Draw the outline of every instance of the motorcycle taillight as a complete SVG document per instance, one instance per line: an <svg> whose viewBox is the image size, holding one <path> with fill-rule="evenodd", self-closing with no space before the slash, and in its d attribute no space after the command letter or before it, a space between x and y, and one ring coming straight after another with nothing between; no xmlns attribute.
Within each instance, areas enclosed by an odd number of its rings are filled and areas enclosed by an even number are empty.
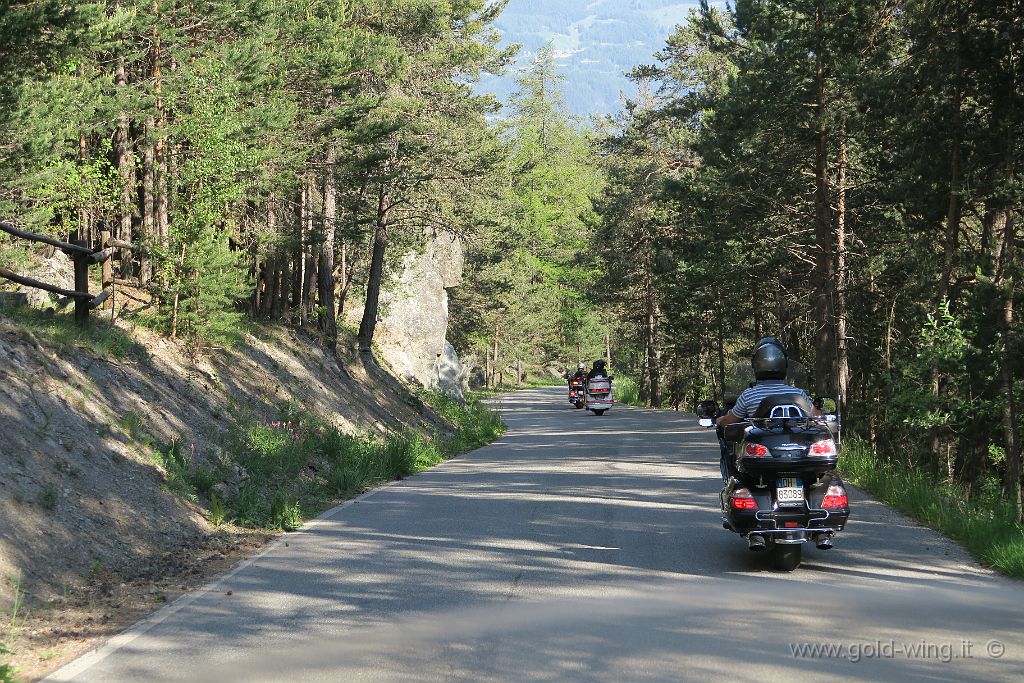
<svg viewBox="0 0 1024 683"><path fill-rule="evenodd" d="M834 441L831 439L826 439L812 443L810 450L810 455L815 456L832 456L836 454L836 449Z"/></svg>
<svg viewBox="0 0 1024 683"><path fill-rule="evenodd" d="M751 457L762 457L768 455L768 450L765 445L749 443L745 445L744 450L745 455Z"/></svg>
<svg viewBox="0 0 1024 683"><path fill-rule="evenodd" d="M730 506L734 509L742 509L757 510L758 506L747 488L737 488L730 496Z"/></svg>
<svg viewBox="0 0 1024 683"><path fill-rule="evenodd" d="M822 509L832 509L848 507L848 497L843 487L836 485L831 485L828 489L821 505Z"/></svg>

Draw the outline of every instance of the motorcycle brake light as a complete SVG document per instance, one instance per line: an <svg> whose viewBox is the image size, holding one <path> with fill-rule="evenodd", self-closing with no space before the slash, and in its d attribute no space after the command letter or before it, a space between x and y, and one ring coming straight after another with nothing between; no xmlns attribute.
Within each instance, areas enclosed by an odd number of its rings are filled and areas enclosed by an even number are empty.
<svg viewBox="0 0 1024 683"><path fill-rule="evenodd" d="M836 449L834 441L830 439L814 442L810 449L810 455L815 456L830 456L836 454Z"/></svg>
<svg viewBox="0 0 1024 683"><path fill-rule="evenodd" d="M745 456L758 457L768 456L768 451L767 447L761 444L757 444L747 443L744 448Z"/></svg>
<svg viewBox="0 0 1024 683"><path fill-rule="evenodd" d="M730 496L730 506L734 509L744 509L757 510L758 506L747 488L737 488Z"/></svg>
<svg viewBox="0 0 1024 683"><path fill-rule="evenodd" d="M848 497L843 487L836 485L831 485L827 491L821 506L824 509L831 509L848 507Z"/></svg>

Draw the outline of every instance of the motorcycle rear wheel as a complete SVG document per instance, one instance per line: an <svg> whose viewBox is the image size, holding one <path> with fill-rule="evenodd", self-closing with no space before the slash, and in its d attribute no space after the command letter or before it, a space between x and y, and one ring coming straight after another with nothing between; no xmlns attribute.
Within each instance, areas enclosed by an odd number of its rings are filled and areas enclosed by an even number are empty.
<svg viewBox="0 0 1024 683"><path fill-rule="evenodd" d="M594 409L593 411L595 415L599 416L603 415L606 409Z"/></svg>
<svg viewBox="0 0 1024 683"><path fill-rule="evenodd" d="M794 570L800 565L802 557L802 544L782 544L774 543L771 549L771 560L773 565L779 570L789 572Z"/></svg>

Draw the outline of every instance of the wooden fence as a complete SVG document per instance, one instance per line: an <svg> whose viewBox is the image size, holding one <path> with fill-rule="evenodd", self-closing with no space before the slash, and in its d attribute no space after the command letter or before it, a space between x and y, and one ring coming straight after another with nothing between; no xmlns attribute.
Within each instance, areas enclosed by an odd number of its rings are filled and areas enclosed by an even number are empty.
<svg viewBox="0 0 1024 683"><path fill-rule="evenodd" d="M17 238L49 245L61 250L72 259L74 266L74 290L65 289L14 273L8 269L0 268L0 277L26 286L44 290L74 301L74 320L83 325L88 323L89 311L101 307L108 308L113 306L114 281L111 258L118 249L135 250L136 245L112 238L108 231L101 231L99 248L91 248L85 240L73 239L67 243L52 238L23 231L8 223L0 221L0 230ZM89 294L89 268L97 264L101 265L102 291L95 295Z"/></svg>

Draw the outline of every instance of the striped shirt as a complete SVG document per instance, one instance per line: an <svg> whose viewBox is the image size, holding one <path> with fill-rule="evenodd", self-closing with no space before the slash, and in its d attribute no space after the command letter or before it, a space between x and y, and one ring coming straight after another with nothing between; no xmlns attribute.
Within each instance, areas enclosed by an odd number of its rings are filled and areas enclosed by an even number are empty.
<svg viewBox="0 0 1024 683"><path fill-rule="evenodd" d="M746 389L741 393L731 411L736 417L742 420L752 417L755 413L762 400L770 396L785 393L798 393L807 398L808 403L812 402L809 396L801 389L791 386L780 380L760 380L752 387Z"/></svg>

